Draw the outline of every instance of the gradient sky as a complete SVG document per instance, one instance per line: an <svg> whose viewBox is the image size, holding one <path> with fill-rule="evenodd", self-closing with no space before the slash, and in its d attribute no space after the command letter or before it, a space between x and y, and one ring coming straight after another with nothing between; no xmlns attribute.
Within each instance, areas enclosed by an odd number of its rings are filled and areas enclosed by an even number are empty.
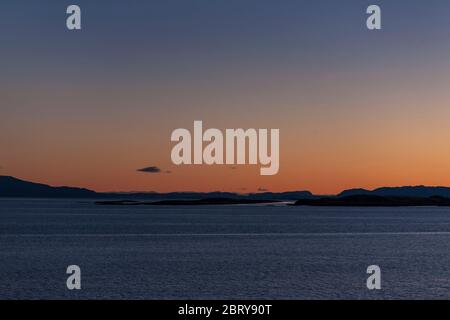
<svg viewBox="0 0 450 320"><path fill-rule="evenodd" d="M316 193L334 193L346 188L409 185L450 185L450 2L445 0L398 0L394 1L334 0L245 0L43 1L8 0L0 2L0 174L56 185L82 186L101 191L223 191L251 192L260 189L279 191L308 189ZM259 175L259 166L173 166L170 159L170 133L177 128L192 128L193 120L203 120L205 128L280 128L280 170L277 176L263 177ZM65 9L71 3L82 7L82 32L72 32L65 28ZM365 29L366 9L372 3L382 7L383 30L374 32ZM135 170L151 166L161 167L162 173L143 173Z"/></svg>

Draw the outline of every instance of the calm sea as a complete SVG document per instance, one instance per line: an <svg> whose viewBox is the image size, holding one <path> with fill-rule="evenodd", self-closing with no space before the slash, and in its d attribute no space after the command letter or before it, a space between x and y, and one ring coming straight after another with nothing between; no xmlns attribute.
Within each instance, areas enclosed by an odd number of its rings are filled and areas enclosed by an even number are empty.
<svg viewBox="0 0 450 320"><path fill-rule="evenodd" d="M34 200L0 199L0 299L65 299L96 298L131 299L404 299L450 299L450 208L319 208L275 206L145 207L111 207L94 205L92 200ZM381 269L382 291L369 291L366 286L366 270L369 265L378 265ZM70 265L80 265L82 291L69 291L66 287L66 268Z"/></svg>

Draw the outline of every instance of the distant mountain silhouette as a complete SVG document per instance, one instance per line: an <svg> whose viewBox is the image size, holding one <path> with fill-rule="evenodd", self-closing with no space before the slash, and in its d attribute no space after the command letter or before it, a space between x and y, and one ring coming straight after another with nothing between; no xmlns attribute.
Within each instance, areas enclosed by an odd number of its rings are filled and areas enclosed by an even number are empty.
<svg viewBox="0 0 450 320"><path fill-rule="evenodd" d="M174 192L168 193L146 192L139 192L127 193L123 192L111 193L99 193L88 189L68 187L55 187L43 184L25 181L9 176L0 176L0 197L18 197L41 198L81 198L128 199L133 200L137 199L142 200L158 200L165 199L169 200L190 199L239 199L243 200L247 199L260 200L293 200L315 198L309 191L303 191L276 193L267 192L243 195L241 194L226 192L208 192L204 193L198 192Z"/></svg>
<svg viewBox="0 0 450 320"><path fill-rule="evenodd" d="M346 190L337 195L339 197L345 197L357 195L368 195L390 197L432 197L436 196L439 197L450 198L450 188L446 187L438 187L416 186L404 186L402 187L384 187L373 190L372 191L363 189L352 189Z"/></svg>
<svg viewBox="0 0 450 320"><path fill-rule="evenodd" d="M282 200L286 200L307 199L312 199L318 197L314 195L309 191L293 191L295 192L290 192L274 193L270 192L256 193L252 193L247 195L249 198L254 199L263 199Z"/></svg>
<svg viewBox="0 0 450 320"><path fill-rule="evenodd" d="M88 189L62 186L56 187L22 180L9 176L0 176L0 197L17 197L40 198L85 198L131 200L181 200L218 199L257 200L275 200L282 201L305 200L312 200L325 199L325 197L317 196L308 191L300 191L276 193L268 192L246 194L242 194L227 192L171 192L172 193L143 192L123 193L125 192L109 193L99 193ZM332 199L355 196L367 196L415 198L427 198L438 197L450 199L450 188L446 187L406 186L404 187L384 187L373 190L359 189L352 189L346 190L335 196L326 197Z"/></svg>
<svg viewBox="0 0 450 320"><path fill-rule="evenodd" d="M51 198L82 198L86 197L88 198L97 196L96 192L87 189L68 187L53 187L43 184L25 181L9 176L0 176L0 197L22 197Z"/></svg>

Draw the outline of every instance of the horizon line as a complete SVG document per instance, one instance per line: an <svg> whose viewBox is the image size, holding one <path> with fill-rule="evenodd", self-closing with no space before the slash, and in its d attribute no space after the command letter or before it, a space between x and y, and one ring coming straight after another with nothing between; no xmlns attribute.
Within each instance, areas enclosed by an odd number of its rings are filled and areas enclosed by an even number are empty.
<svg viewBox="0 0 450 320"><path fill-rule="evenodd" d="M269 193L276 194L290 193L303 192L307 192L315 196L333 196L338 195L346 191L361 190L372 192L380 189L387 188L416 188L420 187L429 188L446 188L450 189L450 186L434 185L425 185L421 184L415 185L408 185L386 186L377 187L372 189L368 189L361 187L346 188L339 192L335 194L316 194L311 191L307 189L301 190L293 190L281 191L277 192L268 190L262 191L246 192L226 191L222 190L204 191L171 191L167 192L151 191L98 191L84 187L71 186L67 185L52 185L44 183L27 180L15 176L7 175L0 175L2 177L10 178L30 183L39 184L55 188L71 188L82 189L96 193L101 194L162 194L179 193L183 194L190 193L202 194L213 193L230 193L238 195L249 195Z"/></svg>

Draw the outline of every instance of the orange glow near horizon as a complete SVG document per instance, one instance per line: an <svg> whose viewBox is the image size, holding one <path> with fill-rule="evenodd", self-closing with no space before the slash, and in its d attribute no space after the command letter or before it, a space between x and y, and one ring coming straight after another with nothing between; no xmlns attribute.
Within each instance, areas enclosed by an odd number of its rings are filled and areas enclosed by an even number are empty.
<svg viewBox="0 0 450 320"><path fill-rule="evenodd" d="M3 154L0 173L43 183L84 187L100 191L213 191L254 192L260 189L275 191L309 190L318 194L333 194L348 188L372 188L384 186L417 185L450 185L450 149L447 145L450 138L448 126L450 94L444 94L436 88L426 95L408 88L401 91L387 91L381 98L376 93L365 98L358 96L344 97L339 103L328 98L318 99L316 92L302 95L302 101L295 102L295 94L274 97L271 93L255 95L248 93L231 101L205 101L203 105L192 104L184 111L179 111L176 106L188 103L182 98L172 101L173 105L154 117L149 117L144 95L134 97L135 109L114 110L107 112L106 106L115 104L113 97L95 102L100 112L87 116L72 113L70 105L55 112L27 117L18 109L13 109L3 117L1 144L7 153ZM280 128L280 171L276 176L265 177L259 176L259 166L205 166L173 166L170 160L171 143L170 134L172 130L182 127L192 130L193 120L203 118L205 128ZM142 173L135 170L152 165L162 168L162 173ZM39 99L54 104L62 104L59 97L46 96L39 92ZM243 107L250 111L236 116ZM33 94L22 99L35 100ZM216 105L217 109L207 109L207 105ZM428 103L433 103L432 107L422 108ZM407 94L411 96L407 99L399 99ZM228 102L234 107L224 108ZM332 93L337 88L329 88Z"/></svg>
<svg viewBox="0 0 450 320"><path fill-rule="evenodd" d="M204 166L172 166L170 159L170 128L159 129L151 125L136 126L129 129L124 122L121 129L117 124L98 130L98 123L79 129L80 123L70 123L64 126L44 126L37 135L34 130L24 131L14 141L3 139L2 143L8 146L9 154L15 154L14 158L4 162L1 173L32 181L50 184L84 187L98 191L155 191L160 192L183 191L227 191L243 193L267 190L275 192L301 190L309 190L316 194L334 194L349 188L374 188L384 186L419 185L450 185L450 148L445 147L450 135L445 125L446 111L441 108L439 120L428 121L422 115L416 117L411 113L405 118L390 119L383 117L377 118L349 120L335 117L331 121L315 119L312 123L302 122L300 117L298 130L292 117L281 126L280 171L276 176L259 176L259 166ZM162 173L142 173L135 170L150 165L161 167ZM191 130L193 122L186 122L186 128ZM212 128L214 121L210 120L205 123ZM54 132L66 132L55 137ZM297 137L309 137L304 140Z"/></svg>

